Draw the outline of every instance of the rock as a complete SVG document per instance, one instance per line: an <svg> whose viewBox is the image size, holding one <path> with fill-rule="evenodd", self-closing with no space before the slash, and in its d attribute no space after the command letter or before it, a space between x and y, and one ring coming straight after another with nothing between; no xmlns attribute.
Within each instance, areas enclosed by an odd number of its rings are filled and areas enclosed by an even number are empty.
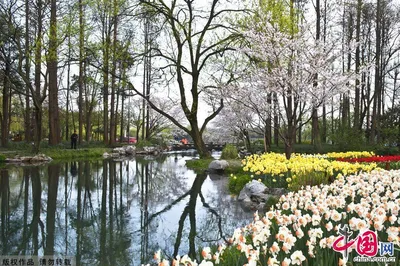
<svg viewBox="0 0 400 266"><path fill-rule="evenodd" d="M250 181L252 182L247 183L243 189L241 191L238 198L239 201L243 201L248 198L251 199L252 195L254 197L258 197L262 198L264 197L260 195L263 194L264 194L267 189L267 188L262 182L255 180Z"/></svg>
<svg viewBox="0 0 400 266"><path fill-rule="evenodd" d="M32 157L33 156L25 156L19 157L21 156L17 155L13 158L7 158L5 161L8 163L22 163L27 165L32 164L43 163L47 162L52 161L52 158L49 157L44 154L39 154Z"/></svg>
<svg viewBox="0 0 400 266"><path fill-rule="evenodd" d="M125 154L128 155L134 155L136 152L136 147L134 146L124 146L126 147L125 150Z"/></svg>
<svg viewBox="0 0 400 266"><path fill-rule="evenodd" d="M113 153L117 153L121 155L122 156L126 155L125 154L125 149L121 147L116 147L118 148L114 148L112 153L115 154Z"/></svg>
<svg viewBox="0 0 400 266"><path fill-rule="evenodd" d="M117 153L118 152L113 152L111 155L112 158L115 158L120 157L120 153L119 152Z"/></svg>
<svg viewBox="0 0 400 266"><path fill-rule="evenodd" d="M109 158L110 156L110 154L106 152L103 153L103 158Z"/></svg>
<svg viewBox="0 0 400 266"><path fill-rule="evenodd" d="M142 148L144 149L144 151L149 154L154 153L154 150L155 152L156 148L152 146L146 146Z"/></svg>
<svg viewBox="0 0 400 266"><path fill-rule="evenodd" d="M250 181L252 182L247 183L240 193L238 197L238 201L240 201L243 209L256 210L262 210L264 207L266 202L271 198L278 198L283 195L287 193L287 190L282 188L269 188L265 186L262 182L255 180Z"/></svg>
<svg viewBox="0 0 400 266"><path fill-rule="evenodd" d="M23 156L25 157L20 157L20 160L25 163L28 162L30 162L31 161L33 157L29 156Z"/></svg>
<svg viewBox="0 0 400 266"><path fill-rule="evenodd" d="M39 154L31 158L30 162L45 162L52 161L52 158L49 157L44 154Z"/></svg>
<svg viewBox="0 0 400 266"><path fill-rule="evenodd" d="M229 165L229 163L225 160L214 160L209 164L208 169L211 172L223 172Z"/></svg>
<svg viewBox="0 0 400 266"><path fill-rule="evenodd" d="M5 162L10 163L21 163L22 162L20 158L7 158L6 157Z"/></svg>

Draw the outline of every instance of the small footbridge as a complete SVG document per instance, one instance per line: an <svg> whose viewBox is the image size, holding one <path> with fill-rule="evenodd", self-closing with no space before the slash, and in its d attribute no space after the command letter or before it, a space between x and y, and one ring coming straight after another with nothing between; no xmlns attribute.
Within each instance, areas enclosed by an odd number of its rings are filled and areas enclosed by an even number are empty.
<svg viewBox="0 0 400 266"><path fill-rule="evenodd" d="M173 144L170 148L171 151L184 151L196 149L193 143L188 143L186 144ZM226 144L208 143L206 143L206 148L207 146L208 150L222 151Z"/></svg>

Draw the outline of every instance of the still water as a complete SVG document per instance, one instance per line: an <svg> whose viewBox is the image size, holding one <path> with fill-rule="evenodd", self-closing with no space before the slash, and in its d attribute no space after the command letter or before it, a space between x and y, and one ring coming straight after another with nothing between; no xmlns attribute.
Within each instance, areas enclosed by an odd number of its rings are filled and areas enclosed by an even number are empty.
<svg viewBox="0 0 400 266"><path fill-rule="evenodd" d="M118 161L111 160L83 161L56 163L40 166L18 166L8 165L1 170L0 191L1 198L0 245L0 255L47 255L74 256L77 265L139 265L147 262L151 263L154 252L159 249L168 256L172 257L178 254L195 254L199 248L224 241L231 236L235 228L242 226L251 221L253 214L245 211L227 191L226 178L197 174L186 168L185 161L191 159L193 155L174 154L157 157L134 158Z"/></svg>

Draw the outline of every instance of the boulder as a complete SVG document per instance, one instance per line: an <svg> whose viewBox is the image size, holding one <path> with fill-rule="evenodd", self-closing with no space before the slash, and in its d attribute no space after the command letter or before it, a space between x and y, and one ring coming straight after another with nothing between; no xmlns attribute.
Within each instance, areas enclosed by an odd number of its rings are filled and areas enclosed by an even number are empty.
<svg viewBox="0 0 400 266"><path fill-rule="evenodd" d="M30 162L45 162L52 161L52 158L49 157L44 154L38 154L31 158Z"/></svg>
<svg viewBox="0 0 400 266"><path fill-rule="evenodd" d="M151 146L147 146L143 147L144 151L149 154L155 153L153 152L157 149L155 147Z"/></svg>
<svg viewBox="0 0 400 266"><path fill-rule="evenodd" d="M125 146L125 154L128 155L134 155L136 152L136 147L134 146Z"/></svg>
<svg viewBox="0 0 400 266"><path fill-rule="evenodd" d="M267 189L267 188L262 182L255 180L250 181L252 182L247 183L243 189L241 191L238 198L238 201L244 201L248 199L254 198L255 199L263 199L267 200L265 193Z"/></svg>
<svg viewBox="0 0 400 266"><path fill-rule="evenodd" d="M103 153L103 158L109 158L110 156L110 154L106 152Z"/></svg>
<svg viewBox="0 0 400 266"><path fill-rule="evenodd" d="M112 152L114 154L118 153L118 154L122 156L125 155L125 149L122 147L116 147L118 148L114 148Z"/></svg>
<svg viewBox="0 0 400 266"><path fill-rule="evenodd" d="M21 163L22 162L20 158L7 158L6 157L5 162L10 163Z"/></svg>
<svg viewBox="0 0 400 266"><path fill-rule="evenodd" d="M30 162L31 161L33 157L31 156L22 156L24 157L20 157L20 160L25 163L28 162Z"/></svg>
<svg viewBox="0 0 400 266"><path fill-rule="evenodd" d="M265 204L271 197L278 198L283 195L287 193L287 190L282 188L269 188L265 186L262 182L255 180L250 181L252 182L247 183L240 193L238 197L238 201L240 201L244 209L257 210L261 210L264 208Z"/></svg>
<svg viewBox="0 0 400 266"><path fill-rule="evenodd" d="M225 160L214 160L209 164L208 169L211 172L223 172L229 165L229 163Z"/></svg>
<svg viewBox="0 0 400 266"><path fill-rule="evenodd" d="M32 157L32 156L22 156L17 155L13 158L8 158L7 157L6 162L11 163L21 163L29 165L30 164L45 163L53 160L49 157L44 154L39 154Z"/></svg>

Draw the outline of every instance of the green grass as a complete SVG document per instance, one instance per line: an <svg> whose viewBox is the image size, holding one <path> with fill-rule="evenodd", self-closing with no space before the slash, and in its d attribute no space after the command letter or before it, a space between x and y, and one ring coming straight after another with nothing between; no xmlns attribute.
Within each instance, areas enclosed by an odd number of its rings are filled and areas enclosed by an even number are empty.
<svg viewBox="0 0 400 266"><path fill-rule="evenodd" d="M207 170L210 163L216 159L211 158L209 159L194 159L188 160L186 161L186 165L189 169L193 170L197 173L203 172ZM229 166L224 170L225 174L238 173L239 173L243 172L241 164L241 160L237 159L230 159L225 161L229 162Z"/></svg>
<svg viewBox="0 0 400 266"><path fill-rule="evenodd" d="M64 159L88 158L101 157L104 153L105 152L110 152L110 148L83 148L81 149L62 149L64 150L56 149L51 149L43 150L43 153L55 160Z"/></svg>
<svg viewBox="0 0 400 266"><path fill-rule="evenodd" d="M76 150L70 148L70 142L65 141L55 146L50 146L45 142L41 143L39 154L44 154L50 157L55 160L67 159L84 158L100 158L104 152L108 152L112 151L101 142L91 142L89 143L83 142L82 145L78 145ZM4 158L12 158L17 155L22 156L32 156L36 155L32 151L32 144L24 142L11 142L7 148L0 148L0 162L4 156Z"/></svg>
<svg viewBox="0 0 400 266"><path fill-rule="evenodd" d="M208 165L215 159L211 158L209 159L195 159L187 160L186 163L187 168L188 168L195 171L196 173L200 173L205 171L208 169Z"/></svg>

